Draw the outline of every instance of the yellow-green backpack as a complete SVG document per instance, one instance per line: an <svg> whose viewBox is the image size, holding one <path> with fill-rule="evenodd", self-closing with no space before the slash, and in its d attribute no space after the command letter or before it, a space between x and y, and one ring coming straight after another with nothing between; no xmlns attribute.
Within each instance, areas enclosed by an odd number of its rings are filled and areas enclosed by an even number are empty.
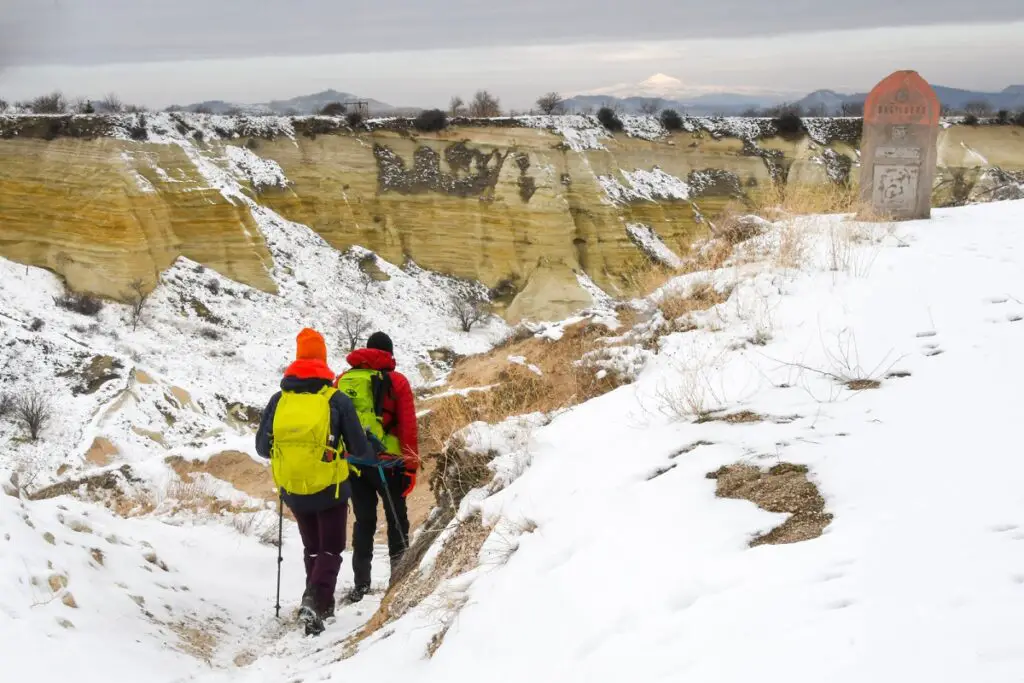
<svg viewBox="0 0 1024 683"><path fill-rule="evenodd" d="M390 378L384 371L362 368L356 368L345 372L337 381L337 388L350 397L363 429L382 445L385 453L394 456L401 455L400 442L396 436L384 431L382 419L382 396L390 390ZM353 460L356 465L377 465L377 461L366 462Z"/></svg>
<svg viewBox="0 0 1024 683"><path fill-rule="evenodd" d="M273 419L271 463L274 482L281 489L289 493L303 495L315 494L332 485L336 486L335 497L340 494L340 486L349 476L348 464L344 457L345 443L332 444L330 398L337 390L332 387L326 387L317 393L302 393L282 391Z"/></svg>

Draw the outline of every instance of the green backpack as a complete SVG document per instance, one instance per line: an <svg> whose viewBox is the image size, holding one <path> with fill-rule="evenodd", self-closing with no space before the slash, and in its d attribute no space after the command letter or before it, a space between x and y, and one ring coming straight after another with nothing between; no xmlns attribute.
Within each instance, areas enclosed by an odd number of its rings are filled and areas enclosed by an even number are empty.
<svg viewBox="0 0 1024 683"><path fill-rule="evenodd" d="M301 393L282 391L273 419L271 463L274 482L281 489L292 494L307 495L318 493L331 485L335 485L335 497L339 496L340 486L349 476L348 464L344 456L344 442L332 446L330 399L337 390L326 386L317 393Z"/></svg>
<svg viewBox="0 0 1024 683"><path fill-rule="evenodd" d="M356 368L346 372L337 380L337 388L349 396L355 408L362 427L382 444L387 455L401 456L400 442L397 437L385 431L382 420L382 401L384 394L390 389L390 378L386 372L372 369ZM355 464L378 465L376 462L360 462L353 460Z"/></svg>

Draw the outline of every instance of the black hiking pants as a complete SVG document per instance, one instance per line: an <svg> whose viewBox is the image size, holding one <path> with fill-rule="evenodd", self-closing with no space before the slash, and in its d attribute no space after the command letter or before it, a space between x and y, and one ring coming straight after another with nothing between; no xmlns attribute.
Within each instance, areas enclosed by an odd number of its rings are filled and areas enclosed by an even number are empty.
<svg viewBox="0 0 1024 683"><path fill-rule="evenodd" d="M385 468L383 482L378 468L362 466L360 476L351 476L352 501L355 518L353 533L353 556L352 560L355 586L369 588L371 581L371 567L373 551L373 541L377 526L378 500L382 503L387 523L387 535L391 570L397 566L407 546L409 530L409 525L406 501L402 494L409 483L401 468Z"/></svg>

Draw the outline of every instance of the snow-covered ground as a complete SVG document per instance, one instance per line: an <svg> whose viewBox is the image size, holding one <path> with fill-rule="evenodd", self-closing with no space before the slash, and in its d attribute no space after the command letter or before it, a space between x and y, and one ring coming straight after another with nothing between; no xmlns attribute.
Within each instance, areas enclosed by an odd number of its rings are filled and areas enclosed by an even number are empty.
<svg viewBox="0 0 1024 683"><path fill-rule="evenodd" d="M452 618L430 600L364 643L353 657L334 663L347 625L331 627L323 654L304 644L289 655L262 658L243 671L217 672L215 681L348 680L377 675L421 681L621 680L808 681L1015 681L1024 674L1024 497L1019 490L1024 468L1017 456L1016 386L1024 371L1024 236L1020 231L1024 202L936 212L933 220L870 230L833 218L803 222L807 266L800 269L775 267L772 254L794 237L770 233L747 250L767 259L712 274L717 287L734 287L729 301L694 317L699 329L665 336L636 383L547 420L523 420L491 430L475 425L469 443L502 452L494 468L519 476L495 496L468 496L461 512L482 511L485 523L499 525L481 551L481 566L438 591L463 608ZM794 544L748 547L748 542L786 519L746 501L718 499L708 473L738 461L765 468L784 462L807 466L834 518L822 537ZM754 411L768 418L759 423L695 422L691 410ZM423 656L430 641L446 622L450 629L432 660ZM878 379L878 389L850 389L843 381ZM531 527L504 553L511 530ZM673 286L709 277L698 273Z"/></svg>
<svg viewBox="0 0 1024 683"><path fill-rule="evenodd" d="M1024 201L936 211L931 221L864 227L839 217L803 219L755 238L728 269L679 277L649 299L632 302L643 320L634 338L621 329L624 353L640 364L636 382L557 415L520 417L497 426L472 425L464 436L468 448L499 453L492 465L501 486L472 492L462 503L459 520L478 512L494 530L481 549L479 566L442 584L433 595L347 652L343 641L370 616L379 598L343 609L320 639L307 639L273 617L275 549L224 520L158 514L122 517L69 496L30 502L1 493L0 656L11 676L49 679L232 683L305 680L520 681L524 680L767 681L1015 681L1024 679L1024 470L1017 445L1017 388L1024 373ZM100 326L47 304L59 285L46 273L1 261L4 388L49 382L63 410L40 447L20 443L20 430L3 420L1 435L22 465L32 460L51 467L80 453L101 426L121 439L123 455L144 470L158 454L207 452L252 439L244 428L231 433L218 395L260 406L289 358L296 320L317 322L325 287L357 288L359 254L338 255L335 269L316 268L327 247L306 229L264 213L257 221L274 254L279 299L243 288L183 261L165 275L136 333L113 306L101 313ZM786 519L746 501L716 498L710 471L739 462L766 468L783 462L806 465L833 519L821 537L789 545L748 545ZM377 263L393 277L372 295L401 301L411 349L445 344L465 352L490 341L435 327L438 276ZM726 302L692 316L686 332L667 333L656 302L706 282L731 293ZM77 379L60 373L105 353L123 361L117 377L90 394L71 394ZM286 524L283 604L289 618L301 593L298 538ZM179 404L165 421L172 387L188 389L193 407ZM162 422L166 451L130 427L155 428ZM741 409L766 418L737 424L715 419ZM210 175L237 199L233 175ZM448 629L433 658L424 656L433 638ZM212 325L223 337L204 341L197 334ZM428 356L403 356L406 368ZM263 526L275 511L259 509Z"/></svg>

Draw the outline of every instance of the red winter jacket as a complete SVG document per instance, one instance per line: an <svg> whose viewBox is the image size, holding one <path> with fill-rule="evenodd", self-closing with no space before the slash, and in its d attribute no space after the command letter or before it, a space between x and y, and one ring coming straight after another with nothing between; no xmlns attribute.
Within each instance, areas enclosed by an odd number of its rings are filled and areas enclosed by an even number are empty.
<svg viewBox="0 0 1024 683"><path fill-rule="evenodd" d="M420 463L418 444L418 428L413 393L408 379L401 373L395 370L396 365L393 355L385 351L363 348L349 354L346 359L351 368L371 369L389 372L392 391L382 399L382 421L385 430L397 437L401 446L405 468L409 470L418 470Z"/></svg>

